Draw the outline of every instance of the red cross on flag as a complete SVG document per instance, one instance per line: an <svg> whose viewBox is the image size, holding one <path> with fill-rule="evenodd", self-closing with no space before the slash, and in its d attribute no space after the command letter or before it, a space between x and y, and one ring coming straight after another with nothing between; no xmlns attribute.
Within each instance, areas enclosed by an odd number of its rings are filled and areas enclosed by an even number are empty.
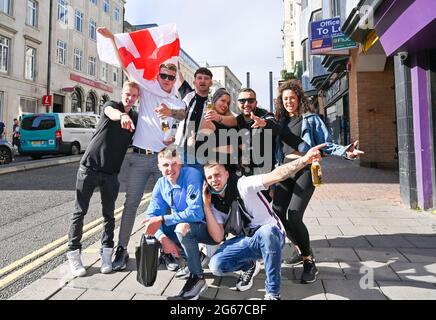
<svg viewBox="0 0 436 320"><path fill-rule="evenodd" d="M168 24L166 25L136 31L128 33L114 34L115 42L119 55L123 67L127 69L131 78L139 83L149 80L155 79L159 71L159 66L163 63L171 62L177 65L178 58L180 50L180 43L175 24ZM120 62L115 51L115 49L111 41L97 33L97 49L100 60L109 64L120 67Z"/></svg>

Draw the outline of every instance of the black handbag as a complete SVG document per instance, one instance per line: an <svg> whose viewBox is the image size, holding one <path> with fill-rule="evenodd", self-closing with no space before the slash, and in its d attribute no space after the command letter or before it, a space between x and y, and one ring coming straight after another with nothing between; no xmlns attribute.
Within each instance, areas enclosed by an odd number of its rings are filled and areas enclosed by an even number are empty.
<svg viewBox="0 0 436 320"><path fill-rule="evenodd" d="M159 241L154 237L150 237L143 234L141 238L140 244L136 247L135 254L137 266L137 281L143 285L147 287L153 286L157 276L158 264L159 249L160 245Z"/></svg>

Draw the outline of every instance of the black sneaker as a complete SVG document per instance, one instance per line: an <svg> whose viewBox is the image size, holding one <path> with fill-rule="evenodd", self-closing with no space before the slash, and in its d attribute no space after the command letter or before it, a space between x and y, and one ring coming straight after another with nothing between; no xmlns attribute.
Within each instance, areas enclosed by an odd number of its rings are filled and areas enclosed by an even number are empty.
<svg viewBox="0 0 436 320"><path fill-rule="evenodd" d="M172 254L167 254L162 251L161 252L160 259L160 263L166 265L167 270L172 271L177 271L180 267L179 263L177 261Z"/></svg>
<svg viewBox="0 0 436 320"><path fill-rule="evenodd" d="M316 261L308 259L310 260L305 260L303 263L303 272L301 278L301 283L306 284L315 282L318 278L316 277L319 273L319 272L315 264L315 262Z"/></svg>
<svg viewBox="0 0 436 320"><path fill-rule="evenodd" d="M183 267L182 267L176 272L175 277L176 278L180 279L184 279L185 280L189 278L190 274L190 272L188 267L187 265Z"/></svg>
<svg viewBox="0 0 436 320"><path fill-rule="evenodd" d="M183 300L198 300L202 292L206 291L208 287L208 286L204 278L204 276L190 275L179 295L179 297Z"/></svg>
<svg viewBox="0 0 436 320"><path fill-rule="evenodd" d="M260 269L260 265L257 261L253 261L253 266L249 269L241 274L236 285L237 290L240 291L244 291L248 290L252 287L253 283L253 278L259 273Z"/></svg>
<svg viewBox="0 0 436 320"><path fill-rule="evenodd" d="M127 265L128 259L129 261L129 256L127 250L121 246L118 246L115 253L115 257L113 262L112 263L112 270L115 271L120 271L125 269Z"/></svg>
<svg viewBox="0 0 436 320"><path fill-rule="evenodd" d="M296 251L295 250L293 254L289 259L285 259L284 262L285 263L291 266L295 266L299 265L303 263L303 256Z"/></svg>

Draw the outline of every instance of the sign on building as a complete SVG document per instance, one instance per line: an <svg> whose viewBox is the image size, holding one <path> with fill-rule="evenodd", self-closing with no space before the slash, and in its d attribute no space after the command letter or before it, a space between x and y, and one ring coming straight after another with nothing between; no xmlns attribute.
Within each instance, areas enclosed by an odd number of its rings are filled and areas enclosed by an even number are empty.
<svg viewBox="0 0 436 320"><path fill-rule="evenodd" d="M341 30L341 21L340 17L311 22L310 33L310 53L313 55L324 54L328 54L329 52L348 49L354 48L358 47L356 43L344 35Z"/></svg>

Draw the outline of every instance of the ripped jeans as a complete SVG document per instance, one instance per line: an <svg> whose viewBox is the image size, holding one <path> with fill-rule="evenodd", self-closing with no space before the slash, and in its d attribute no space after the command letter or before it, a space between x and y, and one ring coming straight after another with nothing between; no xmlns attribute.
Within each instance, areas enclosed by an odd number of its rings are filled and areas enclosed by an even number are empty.
<svg viewBox="0 0 436 320"><path fill-rule="evenodd" d="M209 263L209 267L213 274L217 276L222 276L226 273L234 272L239 270L246 271L252 266L252 261L263 259L266 276L265 286L267 294L280 294L281 274L282 249L285 242L285 236L276 225L264 225L256 231L252 237L240 236L225 241L218 250L212 257Z"/></svg>

